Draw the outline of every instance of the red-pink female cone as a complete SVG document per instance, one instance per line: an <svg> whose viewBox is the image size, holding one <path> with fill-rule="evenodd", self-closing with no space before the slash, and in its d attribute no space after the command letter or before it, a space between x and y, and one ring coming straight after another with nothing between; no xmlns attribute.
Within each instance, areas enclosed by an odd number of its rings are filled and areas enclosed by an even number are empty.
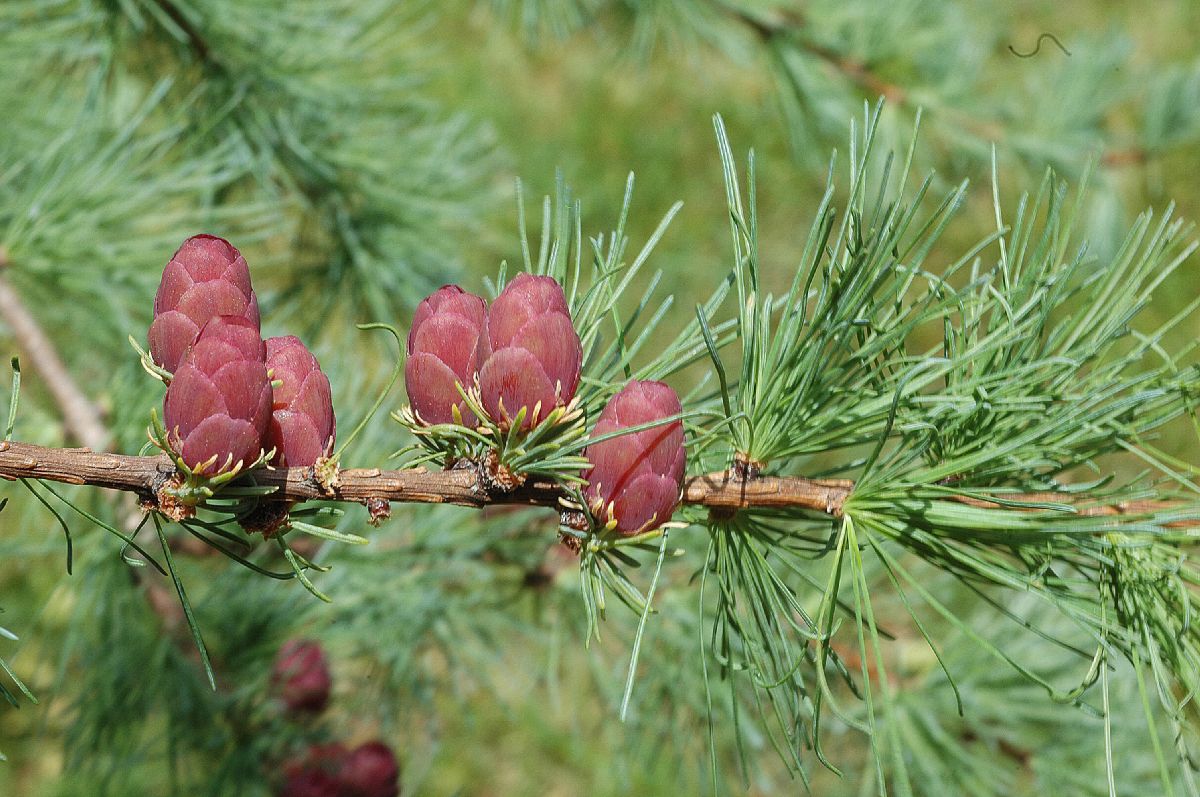
<svg viewBox="0 0 1200 797"><path fill-rule="evenodd" d="M465 425L474 426L476 418L465 406L455 385L460 382L467 390L473 386L478 363L477 354L487 312L484 300L463 290L455 285L446 285L424 299L417 307L408 336L405 378L410 404L422 421L431 424L454 423L453 407L457 406Z"/></svg>
<svg viewBox="0 0 1200 797"><path fill-rule="evenodd" d="M281 699L288 710L294 713L320 713L327 706L332 686L332 680L327 661L321 646L314 641L293 639L287 642L281 647L276 657L271 675L272 690Z"/></svg>
<svg viewBox="0 0 1200 797"><path fill-rule="evenodd" d="M681 421L676 420L634 432L621 435L589 445L584 454L593 466L584 476L588 481L585 495L594 514L603 520L615 519L617 531L623 534L634 534L660 526L667 522L678 504L685 467L684 435ZM608 401L591 435L596 437L681 414L681 403L674 390L662 382L633 380Z"/></svg>
<svg viewBox="0 0 1200 797"><path fill-rule="evenodd" d="M387 745L376 741L363 744L349 751L341 744L314 745L309 747L303 756L287 762L283 769L283 781L275 793L280 797L399 797L399 769L395 756Z"/></svg>
<svg viewBox="0 0 1200 797"><path fill-rule="evenodd" d="M386 744L376 741L363 744L350 751L344 760L338 778L344 797L399 797L399 767L392 751Z"/></svg>
<svg viewBox="0 0 1200 797"><path fill-rule="evenodd" d="M348 754L344 746L337 743L310 746L301 757L288 760L283 767L283 779L276 789L275 794L279 797L344 797L345 791L338 779L338 775L343 766Z"/></svg>
<svg viewBox="0 0 1200 797"><path fill-rule="evenodd" d="M296 336L269 337L266 342L266 364L273 380L282 383L273 389L272 415L264 445L265 449L275 448L274 464L286 467L306 467L314 464L318 458L329 454L334 440L335 424L330 385L317 360Z"/></svg>
<svg viewBox="0 0 1200 797"><path fill-rule="evenodd" d="M164 421L172 447L188 466L194 468L216 456L211 474L236 465L239 461L248 466L259 457L271 416L271 386L267 376L264 346L256 323L239 316L219 316L208 322L201 330L194 344L184 353L166 393L163 411Z"/></svg>
<svg viewBox="0 0 1200 797"><path fill-rule="evenodd" d="M482 404L495 421L512 422L522 407L527 408L522 428L529 429L545 418L555 407L565 405L573 399L579 383L582 355L580 339L574 328L563 290L554 278L521 273L509 282L489 310L486 331L481 339L479 381Z"/></svg>
<svg viewBox="0 0 1200 797"><path fill-rule="evenodd" d="M222 238L209 235L198 235L187 239L175 253L165 268L154 302L154 319L148 334L151 356L156 363L172 373L176 370L186 348L194 342L200 330L211 318L222 315L240 316L258 327L259 315L257 300L252 289L247 264L238 250Z"/></svg>

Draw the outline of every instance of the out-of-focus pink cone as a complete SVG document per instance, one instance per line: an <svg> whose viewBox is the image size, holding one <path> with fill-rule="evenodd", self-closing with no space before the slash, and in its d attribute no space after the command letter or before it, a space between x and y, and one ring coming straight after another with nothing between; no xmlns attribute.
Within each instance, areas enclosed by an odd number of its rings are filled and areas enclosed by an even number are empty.
<svg viewBox="0 0 1200 797"><path fill-rule="evenodd" d="M336 743L310 746L302 756L286 762L283 767L283 778L274 792L278 797L344 797L345 791L340 782L338 776L346 760L348 753L343 745Z"/></svg>
<svg viewBox="0 0 1200 797"><path fill-rule="evenodd" d="M332 686L332 678L322 647L314 641L294 639L287 642L281 647L276 657L271 676L272 689L284 703L288 710L294 713L320 713L327 706Z"/></svg>
<svg viewBox="0 0 1200 797"><path fill-rule="evenodd" d="M338 779L342 786L344 797L399 797L399 769L397 761L390 747L378 741L363 744L351 750L344 761Z"/></svg>

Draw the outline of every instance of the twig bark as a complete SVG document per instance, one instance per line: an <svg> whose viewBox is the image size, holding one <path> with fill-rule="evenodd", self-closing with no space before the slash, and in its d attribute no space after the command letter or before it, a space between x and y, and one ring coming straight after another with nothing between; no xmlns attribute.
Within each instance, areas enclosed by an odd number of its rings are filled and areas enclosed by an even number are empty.
<svg viewBox="0 0 1200 797"><path fill-rule="evenodd" d="M340 470L337 486L327 490L314 477L311 468L260 468L233 483L277 488L269 500L295 502L317 499L363 503L370 508L386 507L389 502L453 504L477 508L498 505L526 505L559 508L565 495L559 486L549 481L528 481L510 492L488 490L474 470L427 471L423 469L385 470L374 468ZM158 505L159 492L176 472L167 456L139 456L99 453L84 449L58 449L10 441L0 443L0 479L30 478L132 492L153 507ZM800 509L838 518L854 488L853 481L786 477L755 476L744 480L725 471L691 477L684 483L682 502L726 513L751 507ZM1080 515L1099 516L1143 513L1170 508L1171 502L1138 501L1111 505L1079 507ZM1006 497L1005 507L1018 500L1033 505L1066 500L1061 494L1036 494ZM948 499L979 507L1001 507L982 498L956 497ZM1200 521L1182 520L1168 525L1184 527L1200 527Z"/></svg>
<svg viewBox="0 0 1200 797"><path fill-rule="evenodd" d="M509 492L489 491L470 468L446 471L359 469L343 469L338 474L339 485L327 492L314 478L310 468L260 469L247 474L237 482L277 488L271 500L295 502L317 499L357 502L376 500L405 503L446 503L479 508L490 505L518 504L557 507L564 494L555 482L531 480ZM150 501L175 473L174 465L165 455L145 456L99 453L87 449L51 448L13 441L0 442L0 479L30 478L133 492ZM796 478L758 478L742 482L723 472L690 478L684 488L684 502L722 509L758 507L799 507L837 516L853 484L849 481Z"/></svg>

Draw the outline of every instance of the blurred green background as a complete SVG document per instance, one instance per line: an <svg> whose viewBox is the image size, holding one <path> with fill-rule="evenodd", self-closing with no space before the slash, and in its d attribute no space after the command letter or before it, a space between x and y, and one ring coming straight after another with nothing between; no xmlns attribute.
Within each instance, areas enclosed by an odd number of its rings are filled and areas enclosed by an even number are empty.
<svg viewBox="0 0 1200 797"><path fill-rule="evenodd" d="M918 108L924 109L918 171L935 170L940 187L971 179L971 196L932 260L947 264L995 227L988 174L991 143L996 143L1003 204L1010 209L1050 165L1074 181L1096 160L1084 223L1095 254L1111 253L1135 213L1174 201L1185 218L1200 216L1195 164L1200 156L1200 5L1190 2L917 2L718 0L447 0L432 3L254 0L3 0L0 4L0 245L7 278L53 337L82 387L104 410L119 451L136 452L156 395L124 339L143 336L160 268L184 236L204 230L228 236L245 253L264 303L264 335L296 330L328 364L342 428L349 429L387 377L391 348L352 329L354 322L384 320L403 326L422 294L448 280L480 292L501 261L520 261L514 181L521 178L532 227L539 228L540 196L554 192L557 169L582 203L585 236L613 227L629 171L637 174L629 233L636 250L675 200L685 204L649 263L675 300L663 328L674 331L730 269L729 230L711 116L722 113L739 157L755 149L763 263L771 290L789 284L835 147L843 185L849 120L885 94L884 143L904 148ZM75 575L64 574L61 530L43 508L9 485L12 503L0 516L0 622L23 642L0 641L0 652L42 701L0 712L0 795L264 793L279 750L308 736L388 740L401 756L406 793L484 795L796 793L802 790L751 726L744 754L730 742L730 715L717 712L717 782L709 776L706 698L698 679L694 598L682 565L661 599L663 625L647 639L631 722L616 717L635 617L614 611L603 643L584 648L576 578L556 557L550 517L396 507L367 550L330 551L332 608L319 606L293 584L259 583L220 559L185 563L223 689L208 695L177 623L164 629L107 535L75 522ZM959 720L924 646L903 638L894 645L913 714L948 773L926 793L1105 794L1098 724L1041 708L1044 697L999 681L975 660L974 719ZM336 703L318 729L283 728L262 717L265 674L278 642L297 634L320 637L334 662ZM859 794L867 761L861 738L834 723L827 746L847 768L843 779L809 761L814 794ZM71 440L33 365L23 390L16 436L48 445ZM1195 296L1200 279L1194 260L1163 291L1146 324L1164 321ZM349 465L377 464L400 444L395 426L380 414ZM88 508L115 520L126 505L74 491ZM1134 785L1148 769L1134 743L1120 771ZM1187 321L1168 348L1191 343L1200 324ZM0 323L0 352L17 350L7 326ZM403 403L397 387L384 408Z"/></svg>

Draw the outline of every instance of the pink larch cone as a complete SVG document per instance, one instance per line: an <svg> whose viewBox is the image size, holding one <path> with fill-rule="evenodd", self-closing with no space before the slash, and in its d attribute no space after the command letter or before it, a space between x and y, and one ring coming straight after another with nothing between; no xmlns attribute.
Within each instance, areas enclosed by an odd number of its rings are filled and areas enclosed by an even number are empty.
<svg viewBox="0 0 1200 797"><path fill-rule="evenodd" d="M219 316L205 324L192 346L185 351L164 399L164 422L172 447L188 466L194 468L212 458L217 458L208 475L242 464L249 466L257 459L261 451L271 415L271 387L267 377L264 345L260 337L257 324L239 316Z"/></svg>
<svg viewBox="0 0 1200 797"><path fill-rule="evenodd" d="M273 389L272 415L264 445L266 449L276 449L272 463L285 467L304 467L313 465L317 459L330 453L335 435L335 422L330 385L317 360L296 336L269 337L266 342L266 364L273 380L282 383Z"/></svg>
<svg viewBox="0 0 1200 797"><path fill-rule="evenodd" d="M275 791L276 797L344 797L345 791L339 781L338 776L349 754L343 745L336 743L331 744L312 745L300 756L284 763L281 780Z"/></svg>
<svg viewBox="0 0 1200 797"><path fill-rule="evenodd" d="M332 678L322 647L314 641L294 639L283 644L276 657L271 676L272 689L291 713L320 713L327 706L332 686Z"/></svg>
<svg viewBox="0 0 1200 797"><path fill-rule="evenodd" d="M247 264L238 250L222 238L209 235L198 235L187 239L175 253L164 269L154 304L154 319L148 334L151 356L156 363L172 373L176 370L185 350L194 342L201 328L213 317L224 315L240 316L258 327L259 321L258 303L252 289Z"/></svg>
<svg viewBox="0 0 1200 797"><path fill-rule="evenodd" d="M349 752L338 775L338 780L342 787L344 797L399 797L399 769L397 761L391 749L381 742L375 741L362 744Z"/></svg>
<svg viewBox="0 0 1200 797"><path fill-rule="evenodd" d="M410 403L420 420L430 424L454 423L453 408L457 406L464 424L472 427L476 422L474 415L467 409L456 387L458 383L468 390L474 385L477 367L477 352L487 310L483 299L464 291L456 285L446 285L424 299L417 307L408 336L405 381Z"/></svg>
<svg viewBox="0 0 1200 797"><path fill-rule="evenodd" d="M679 501L686 461L682 423L675 420L635 432L621 435L589 445L584 454L593 466L584 475L588 482L585 494L593 513L604 521L615 520L617 531L623 534L634 534L661 526L669 520ZM660 381L632 381L608 401L592 433L593 438L681 414L681 403L675 391Z"/></svg>
<svg viewBox="0 0 1200 797"><path fill-rule="evenodd" d="M511 424L523 407L527 410L521 427L528 430L545 418L555 407L566 406L574 397L579 384L582 359L581 343L573 325L563 290L552 277L518 274L505 288L489 309L485 335L481 338L479 380L482 404L494 421Z"/></svg>

